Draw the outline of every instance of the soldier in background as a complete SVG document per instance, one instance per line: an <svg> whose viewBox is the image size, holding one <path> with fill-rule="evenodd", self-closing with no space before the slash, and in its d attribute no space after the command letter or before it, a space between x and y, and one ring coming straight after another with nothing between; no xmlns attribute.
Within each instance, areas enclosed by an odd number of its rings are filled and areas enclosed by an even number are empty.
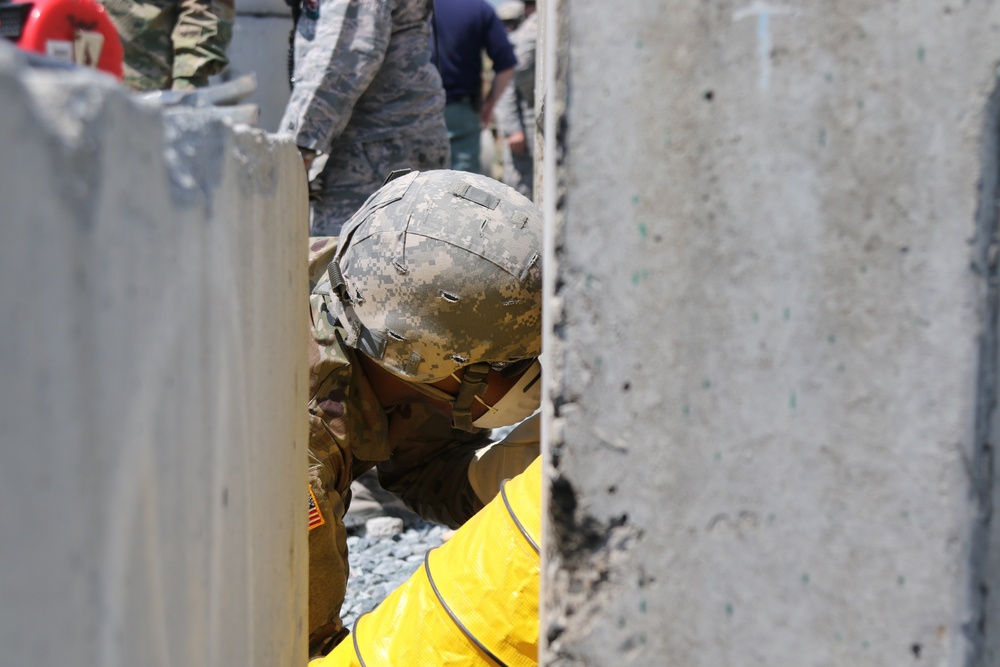
<svg viewBox="0 0 1000 667"><path fill-rule="evenodd" d="M350 481L376 467L381 485L426 519L457 528L497 495L502 480L519 474L538 456L538 424L529 420L501 442L491 442L491 428L520 423L537 410L540 400L542 215L536 206L510 188L488 177L462 172L439 170L401 175L385 185L348 221L340 238L310 238L311 318L309 411L310 425L309 620L310 656L325 655L348 634L339 617L348 575L347 533L342 520L350 500Z"/></svg>
<svg viewBox="0 0 1000 667"><path fill-rule="evenodd" d="M501 96L496 109L496 120L498 132L503 146L504 182L529 198L533 199L535 116L534 108L537 34L538 28L535 0L511 0L498 7L498 12L512 18L504 24L511 30L509 36L517 58L513 84Z"/></svg>
<svg viewBox="0 0 1000 667"><path fill-rule="evenodd" d="M370 3L345 0L301 0L295 29L292 92L278 131L291 135L302 154L307 173L318 156L325 156L325 164L311 187L311 233L315 236L337 236L343 223L378 189L390 172L403 168L422 170L445 168L449 162L449 147L444 118L445 97L439 73L431 62L430 21L430 0L388 0Z"/></svg>
<svg viewBox="0 0 1000 667"><path fill-rule="evenodd" d="M131 89L142 91L162 89L186 90L206 86L209 77L222 71L228 63L226 52L230 43L235 12L233 0L100 0L107 10L118 31L124 50L124 81Z"/></svg>

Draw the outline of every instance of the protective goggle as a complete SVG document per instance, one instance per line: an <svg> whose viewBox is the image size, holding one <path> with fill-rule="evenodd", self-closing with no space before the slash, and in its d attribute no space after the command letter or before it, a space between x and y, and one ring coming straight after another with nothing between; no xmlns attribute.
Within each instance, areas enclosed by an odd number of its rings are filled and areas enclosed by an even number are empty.
<svg viewBox="0 0 1000 667"><path fill-rule="evenodd" d="M529 416L539 407L541 398L541 365L536 357L508 362L477 363L465 367L462 377L451 376L461 383L456 396L431 385L406 381L411 386L427 396L452 405L453 427L472 432L477 428L493 428L514 424ZM491 407L481 399L488 386L487 377L491 369L506 378L515 377L520 373L522 377ZM487 412L474 421L471 416L471 404L475 400L486 406Z"/></svg>

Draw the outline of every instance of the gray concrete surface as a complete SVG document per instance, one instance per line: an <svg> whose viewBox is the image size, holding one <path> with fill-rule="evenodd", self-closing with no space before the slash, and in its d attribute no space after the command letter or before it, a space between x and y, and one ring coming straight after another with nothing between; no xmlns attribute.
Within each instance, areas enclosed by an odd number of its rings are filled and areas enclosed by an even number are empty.
<svg viewBox="0 0 1000 667"><path fill-rule="evenodd" d="M305 665L306 523L305 470L306 321L300 297L308 289L304 258L306 235L305 185L295 148L255 130L238 130L193 114L165 119L157 109L140 106L109 78L90 72L28 72L13 48L0 41L0 556L0 665L156 666Z"/></svg>
<svg viewBox="0 0 1000 667"><path fill-rule="evenodd" d="M1000 6L975 0L812 3L718 2L624 3L548 0L548 87L544 200L553 222L546 347L553 404L547 420L550 488L543 581L542 665L786 666L997 665L997 529L991 525L996 402L998 82Z"/></svg>

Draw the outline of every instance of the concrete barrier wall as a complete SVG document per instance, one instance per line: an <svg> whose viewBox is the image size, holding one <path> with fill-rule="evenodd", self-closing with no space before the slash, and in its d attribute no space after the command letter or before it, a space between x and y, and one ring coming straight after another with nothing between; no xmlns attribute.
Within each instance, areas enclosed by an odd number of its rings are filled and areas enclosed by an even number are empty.
<svg viewBox="0 0 1000 667"><path fill-rule="evenodd" d="M7 665L154 666L305 665L306 511L305 445L306 341L305 186L295 149L256 130L241 130L192 114L165 119L158 110L139 106L109 79L91 72L27 72L13 49L0 42L0 505L0 663Z"/></svg>
<svg viewBox="0 0 1000 667"><path fill-rule="evenodd" d="M993 489L991 443L995 443L997 168L1000 109L997 102L1000 8L992 3L916 1L619 3L549 0L550 77L546 119L546 202L552 214L556 260L548 339L554 412L547 449L550 479L542 633L545 665L868 666L997 664L997 556L990 518Z"/></svg>

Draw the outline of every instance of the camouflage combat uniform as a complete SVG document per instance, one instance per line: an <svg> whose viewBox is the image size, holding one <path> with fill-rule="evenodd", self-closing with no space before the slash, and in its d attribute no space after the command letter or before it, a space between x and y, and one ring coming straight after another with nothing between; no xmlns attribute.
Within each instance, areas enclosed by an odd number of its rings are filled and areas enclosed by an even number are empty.
<svg viewBox="0 0 1000 667"><path fill-rule="evenodd" d="M507 88L499 100L495 111L497 128L503 140L503 156L504 170L503 181L530 199L533 198L535 120L534 101L538 15L536 11L523 20L519 26L510 33L509 37L515 51L517 62L513 84ZM506 139L515 132L524 132L526 149L523 155L513 155Z"/></svg>
<svg viewBox="0 0 1000 667"><path fill-rule="evenodd" d="M445 98L440 76L431 61L429 0L304 0L294 39L294 84L279 131L291 134L300 148L329 156L313 192L311 229L314 236L338 235L341 226L383 182L390 171L402 168L425 170L445 168L449 161L449 146L443 113Z"/></svg>
<svg viewBox="0 0 1000 667"><path fill-rule="evenodd" d="M177 89L190 89L207 85L208 77L222 71L228 63L226 51L230 43L235 12L233 0L100 0L106 8L120 35L124 50L124 82L134 90Z"/></svg>
<svg viewBox="0 0 1000 667"><path fill-rule="evenodd" d="M357 352L343 343L347 332L331 313L330 284L325 272L336 250L336 238L310 238L310 256L312 336L309 347L310 375L310 485L321 518L311 515L309 537L309 634L314 637L319 629L333 635L340 627L339 611L344 598L348 571L346 530L342 519L350 499L350 481L377 465L380 483L423 517L455 528L484 506L469 481L468 470L477 450L487 444L490 431L466 432L452 428L449 419L418 404L384 413L357 362Z"/></svg>

